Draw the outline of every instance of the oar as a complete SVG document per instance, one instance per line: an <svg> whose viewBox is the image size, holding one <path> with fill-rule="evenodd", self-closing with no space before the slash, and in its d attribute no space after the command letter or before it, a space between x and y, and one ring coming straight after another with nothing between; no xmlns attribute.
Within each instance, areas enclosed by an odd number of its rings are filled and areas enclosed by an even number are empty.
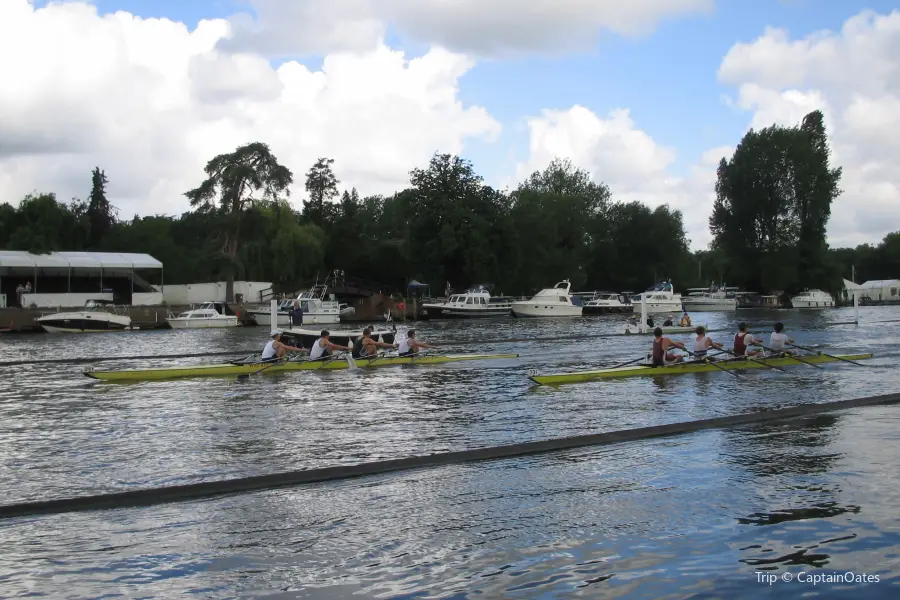
<svg viewBox="0 0 900 600"><path fill-rule="evenodd" d="M775 353L776 355L780 354L785 358L789 358L816 368L820 369L824 368L819 365L801 359L795 355L786 353L782 351L775 350L766 346L762 346L762 348L769 352Z"/></svg>
<svg viewBox="0 0 900 600"><path fill-rule="evenodd" d="M685 348L684 351L698 359L719 369L729 374L738 378L742 377L737 373L727 369L706 358L700 358Z"/></svg>
<svg viewBox="0 0 900 600"><path fill-rule="evenodd" d="M867 367L870 365L865 365L849 359L844 358L837 356L826 354L820 351L815 350L807 347L801 346L794 344L787 344L796 348L812 352L815 352L821 355L834 359L839 360L863 367Z"/></svg>
<svg viewBox="0 0 900 600"><path fill-rule="evenodd" d="M608 369L615 369L632 364L639 361L651 358L651 355L646 355L624 363L610 367Z"/></svg>
<svg viewBox="0 0 900 600"><path fill-rule="evenodd" d="M237 380L241 381L249 379L250 376L257 374L273 366L287 362L290 358L289 354L277 360L272 362L257 370L250 373L245 374L241 374L237 376Z"/></svg>
<svg viewBox="0 0 900 600"><path fill-rule="evenodd" d="M322 368L328 364L332 361L340 358L348 358L348 364L352 364L354 368L356 363L352 363L352 358L349 359L349 351L342 354L334 354L328 357L324 360L322 364L311 370L311 372L317 371Z"/></svg>
<svg viewBox="0 0 900 600"><path fill-rule="evenodd" d="M770 365L764 362L750 357L746 355L742 356L738 355L733 352L728 350L723 347L723 352L727 353L737 358L742 359L760 364L766 367L786 373L793 376L797 376L795 374L773 365Z"/></svg>

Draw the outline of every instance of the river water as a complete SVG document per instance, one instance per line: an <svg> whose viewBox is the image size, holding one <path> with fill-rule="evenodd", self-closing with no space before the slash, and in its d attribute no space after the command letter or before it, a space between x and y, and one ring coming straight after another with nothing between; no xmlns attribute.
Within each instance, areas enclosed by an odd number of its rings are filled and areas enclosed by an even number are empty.
<svg viewBox="0 0 900 600"><path fill-rule="evenodd" d="M399 473L159 506L0 520L0 597L159 597L348 598L791 597L896 597L900 591L900 461L900 406L854 409L785 423L746 426L610 446ZM833 353L874 352L868 369L844 363L790 368L791 375L768 370L625 379L536 388L525 375L613 365L647 353L648 336L607 336L621 329L622 317L418 323L419 339L451 342L449 352L519 352L519 359L426 366L264 375L242 382L231 378L112 385L85 378L78 363L0 366L0 486L6 503L238 477L630 428L894 392L900 380L893 366L900 352L900 309L864 306L860 326L841 324L853 320L853 309L694 314L694 322L707 322L721 341L729 340L739 317L761 332L780 319L799 343ZM137 332L78 336L0 336L0 362L27 359L177 354L263 347L266 332L259 327L226 330ZM98 362L98 368L208 363L210 358ZM850 571L870 583L810 582L812 576ZM558 337L556 341L496 342L492 339Z"/></svg>

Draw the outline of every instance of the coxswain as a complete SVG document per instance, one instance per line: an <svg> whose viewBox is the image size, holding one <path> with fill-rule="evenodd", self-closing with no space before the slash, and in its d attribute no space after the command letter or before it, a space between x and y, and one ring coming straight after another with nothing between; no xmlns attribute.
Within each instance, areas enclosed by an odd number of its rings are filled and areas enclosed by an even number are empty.
<svg viewBox="0 0 900 600"><path fill-rule="evenodd" d="M378 348L397 348L399 344L391 344L384 342L379 342L372 339L371 335L373 331L370 325L363 332L361 337L354 342L352 353L352 358L363 358L375 356L378 352Z"/></svg>
<svg viewBox="0 0 900 600"><path fill-rule="evenodd" d="M407 337L399 342L398 355L401 356L410 356L418 352L418 348L434 348L434 346L419 341L415 339L415 330L412 329L407 332Z"/></svg>
<svg viewBox="0 0 900 600"><path fill-rule="evenodd" d="M712 348L723 350L723 345L716 342L706 335L705 327L699 326L695 329L696 336L693 354L696 359L706 359L713 360L713 357L707 357L707 353L711 347Z"/></svg>
<svg viewBox="0 0 900 600"><path fill-rule="evenodd" d="M669 327L673 326L673 315L670 314L664 322L663 325L665 327Z"/></svg>
<svg viewBox="0 0 900 600"><path fill-rule="evenodd" d="M769 345L769 349L773 351L777 354L795 354L795 352L785 347L786 344L793 344L795 341L783 333L784 327L783 323L779 322L774 325L774 330L770 337Z"/></svg>
<svg viewBox="0 0 900 600"><path fill-rule="evenodd" d="M335 344L329 341L330 334L327 330L323 330L320 335L322 336L313 344L309 354L309 360L315 360L326 357L331 355L334 350L351 351L350 347Z"/></svg>
<svg viewBox="0 0 900 600"><path fill-rule="evenodd" d="M261 358L263 361L283 358L287 351L300 352L304 349L285 344L281 340L282 331L278 330L272 330L271 335L272 339L266 344L262 353Z"/></svg>
<svg viewBox="0 0 900 600"><path fill-rule="evenodd" d="M680 326L685 327L690 327L692 323L691 320L690 316L688 314L687 310L685 309L680 321Z"/></svg>
<svg viewBox="0 0 900 600"><path fill-rule="evenodd" d="M669 338L663 336L663 332L661 328L657 327L654 331L655 338L653 341L651 358L653 366L663 366L684 361L683 355L676 355L668 351L673 347L686 350L683 343L673 341Z"/></svg>
<svg viewBox="0 0 900 600"><path fill-rule="evenodd" d="M748 333L746 323L739 323L739 332L734 337L734 342L733 353L738 356L756 356L761 354L762 350L751 349L750 346L762 346L762 340L755 338L752 334Z"/></svg>

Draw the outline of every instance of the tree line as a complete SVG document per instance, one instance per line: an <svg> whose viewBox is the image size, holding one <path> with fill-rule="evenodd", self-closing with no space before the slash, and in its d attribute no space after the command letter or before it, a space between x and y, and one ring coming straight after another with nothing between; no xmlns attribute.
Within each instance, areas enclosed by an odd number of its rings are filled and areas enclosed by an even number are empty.
<svg viewBox="0 0 900 600"><path fill-rule="evenodd" d="M566 160L556 160L507 192L486 185L468 160L450 154L435 154L427 165L411 170L408 187L391 195L361 197L355 189L342 189L330 158L321 158L304 174L307 198L298 211L289 197L295 176L261 141L211 158L196 188L184 192L193 209L179 216L155 215L121 219L106 197L107 175L96 167L87 201L59 202L53 192L28 195L16 207L0 204L0 247L38 252L85 250L149 253L164 263L167 284L239 279L272 281L278 290L295 291L302 282L335 269L360 278L382 282L401 292L413 278L442 291L447 281L456 289L488 281L505 294L528 294L568 277L574 288L641 291L661 278L671 280L677 289L707 286L713 280L759 292L820 287L836 293L854 265L859 279L895 277L900 271L900 232L887 236L879 246L829 249L824 235L832 202L838 195L841 170L831 168L822 114L816 110L797 127L773 127L746 133L732 157L719 165L715 205L709 223L715 239L708 250L691 253L681 213L664 205L656 208L612 198L609 188Z"/></svg>

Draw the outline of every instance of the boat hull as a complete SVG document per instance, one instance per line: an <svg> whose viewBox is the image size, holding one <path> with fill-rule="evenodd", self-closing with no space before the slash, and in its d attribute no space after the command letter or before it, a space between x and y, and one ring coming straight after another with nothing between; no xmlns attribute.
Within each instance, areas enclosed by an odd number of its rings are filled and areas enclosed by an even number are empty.
<svg viewBox="0 0 900 600"><path fill-rule="evenodd" d="M833 308L835 304L833 300L796 300L792 299L792 306L795 308Z"/></svg>
<svg viewBox="0 0 900 600"><path fill-rule="evenodd" d="M61 313L42 317L35 321L48 333L93 333L117 331L122 331L131 328L131 319L127 316L103 313Z"/></svg>
<svg viewBox="0 0 900 600"><path fill-rule="evenodd" d="M587 315L634 313L634 305L591 305L585 304L583 307L582 314Z"/></svg>
<svg viewBox="0 0 900 600"><path fill-rule="evenodd" d="M336 313L308 313L303 314L303 325L326 324L336 324L340 323L340 314ZM248 311L248 313L255 321L260 326L271 327L271 314L267 311ZM292 325L289 313L283 313L279 312L277 316L277 328L289 327Z"/></svg>
<svg viewBox="0 0 900 600"><path fill-rule="evenodd" d="M471 309L448 307L437 305L423 305L424 310L429 319L458 319L481 318L494 318L511 316L511 306L490 307Z"/></svg>
<svg viewBox="0 0 900 600"><path fill-rule="evenodd" d="M640 376L656 376L721 371L717 367L702 361L693 361L684 363L660 367L637 365L618 368L544 375L531 375L530 379L539 385L555 385L585 382L604 379ZM788 357L760 359L756 362L744 359L737 359L716 361L716 365L728 370L757 369L766 369L766 365L781 367L803 365L801 361ZM811 363L822 363L839 362L839 360L820 354L807 356L801 356L802 360ZM850 355L837 355L844 359L856 361L873 358L873 353Z"/></svg>
<svg viewBox="0 0 900 600"><path fill-rule="evenodd" d="M581 306L562 304L545 304L528 302L520 304L514 303L512 306L512 314L516 317L534 318L537 317L580 317L583 313L583 307Z"/></svg>
<svg viewBox="0 0 900 600"><path fill-rule="evenodd" d="M264 362L241 364L230 363L151 369L141 369L110 371L99 371L89 367L83 373L88 377L99 380L115 382L155 381L203 377L225 377L251 374L257 372L268 374L282 372L347 369L349 365L346 359L342 358L311 360L273 364ZM425 355L420 356L402 357L394 356L354 359L356 366L362 368L375 368L385 366L410 365L434 365L462 361L503 359L516 358L518 354Z"/></svg>
<svg viewBox="0 0 900 600"><path fill-rule="evenodd" d="M694 300L686 298L682 300L684 309L690 312L717 312L736 311L738 305L736 299L710 299Z"/></svg>
<svg viewBox="0 0 900 600"><path fill-rule="evenodd" d="M195 329L216 328L235 327L239 325L238 316L229 317L207 319L203 318L172 318L167 320L170 326L174 329Z"/></svg>

